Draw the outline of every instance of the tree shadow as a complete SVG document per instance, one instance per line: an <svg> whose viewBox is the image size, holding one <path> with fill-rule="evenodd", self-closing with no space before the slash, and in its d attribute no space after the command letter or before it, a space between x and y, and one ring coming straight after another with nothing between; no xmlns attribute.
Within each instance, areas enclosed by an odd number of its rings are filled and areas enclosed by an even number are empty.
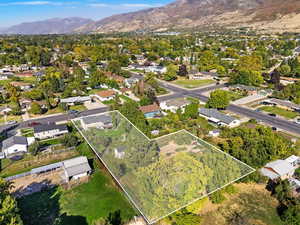
<svg viewBox="0 0 300 225"><path fill-rule="evenodd" d="M88 225L86 218L82 216L78 216L68 215L65 213L61 214L61 209L59 200L61 196L61 192L56 185L55 187L50 187L46 188L46 187L39 191L29 195L24 196L18 199L18 206L20 210L20 214L23 221L24 225L83 225Z"/></svg>

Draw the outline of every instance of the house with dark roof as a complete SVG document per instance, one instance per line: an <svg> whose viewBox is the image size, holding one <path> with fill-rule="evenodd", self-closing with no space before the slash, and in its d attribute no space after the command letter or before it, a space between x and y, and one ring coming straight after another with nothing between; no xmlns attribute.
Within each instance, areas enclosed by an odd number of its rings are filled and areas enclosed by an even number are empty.
<svg viewBox="0 0 300 225"><path fill-rule="evenodd" d="M62 135L68 133L68 129L66 125L63 124L59 125L54 124L56 123L51 123L49 124L43 124L35 126L34 127L34 137L40 139L51 138Z"/></svg>
<svg viewBox="0 0 300 225"><path fill-rule="evenodd" d="M66 181L68 182L72 180L76 180L89 175L91 172L92 171L90 165L89 165L87 157L83 156L82 156L71 159L67 160L66 160L62 162L63 166L62 165L63 168Z"/></svg>
<svg viewBox="0 0 300 225"><path fill-rule="evenodd" d="M147 118L153 118L159 116L161 114L160 107L156 104L152 104L150 105L142 106L138 109L143 112L144 116Z"/></svg>
<svg viewBox="0 0 300 225"><path fill-rule="evenodd" d="M94 116L90 116L84 117L79 120L81 120L81 124L84 130L95 127L96 128L103 129L107 129L112 128L113 124L112 123L112 117L108 115L98 115Z"/></svg>
<svg viewBox="0 0 300 225"><path fill-rule="evenodd" d="M10 157L10 156L19 154L23 154L27 152L27 148L29 144L27 138L22 136L13 136L7 139L2 142L2 152L6 157Z"/></svg>
<svg viewBox="0 0 300 225"><path fill-rule="evenodd" d="M199 111L199 115L205 118L209 121L218 125L221 126L235 127L240 125L240 121L237 119L233 117L220 112L216 109L200 108Z"/></svg>

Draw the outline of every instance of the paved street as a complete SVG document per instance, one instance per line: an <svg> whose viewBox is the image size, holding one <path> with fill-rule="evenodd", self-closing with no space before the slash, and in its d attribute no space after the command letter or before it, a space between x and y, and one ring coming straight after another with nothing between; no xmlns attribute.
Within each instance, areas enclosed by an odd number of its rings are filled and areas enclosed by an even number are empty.
<svg viewBox="0 0 300 225"><path fill-rule="evenodd" d="M249 109L244 107L231 104L227 109L228 110L237 114L239 114L247 117L252 118L265 123L271 126L287 131L298 134L300 134L300 125L280 118L270 116L266 114ZM167 96L158 97L159 101L164 101L176 98L183 97L193 97L205 102L209 99L205 96L202 93L216 89L226 86L223 84L201 88L191 90L187 90L179 87L178 86L174 86L165 82L159 82L160 86L161 86L172 91L175 94L165 95ZM66 114L44 118L28 120L29 121L19 123L15 129L27 127L29 123L34 122L42 123L55 122L59 122L68 120L72 119L76 117L85 116L99 113L109 111L109 107L105 106L100 108L89 110L84 111L77 115L70 115Z"/></svg>
<svg viewBox="0 0 300 225"><path fill-rule="evenodd" d="M300 134L300 125L293 122L276 117L273 117L266 114L249 109L244 107L231 104L227 109L228 110L237 114L239 114L247 117L252 118L265 123L273 127L274 127L290 132L298 134ZM185 97L189 96L192 97L197 98L205 103L208 99L209 98L200 93L203 93L212 90L224 87L225 85L222 84L200 89L187 91L187 90L162 82L159 82L161 86L174 92L175 94L167 96L164 96L158 100L163 101L179 97Z"/></svg>

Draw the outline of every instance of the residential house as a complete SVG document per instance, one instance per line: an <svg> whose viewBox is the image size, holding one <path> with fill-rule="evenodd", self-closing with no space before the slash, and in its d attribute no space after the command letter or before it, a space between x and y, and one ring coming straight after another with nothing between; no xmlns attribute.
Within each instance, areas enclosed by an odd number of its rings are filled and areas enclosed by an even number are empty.
<svg viewBox="0 0 300 225"><path fill-rule="evenodd" d="M32 101L31 99L27 98L21 98L19 101L20 105L22 109L29 109L31 105Z"/></svg>
<svg viewBox="0 0 300 225"><path fill-rule="evenodd" d="M143 76L139 75L134 75L129 78L125 79L124 83L126 87L130 88L135 84L142 80L143 80Z"/></svg>
<svg viewBox="0 0 300 225"><path fill-rule="evenodd" d="M162 74L167 72L167 68L162 66L147 66L149 67L145 67L145 72L148 73L150 72L158 74Z"/></svg>
<svg viewBox="0 0 300 225"><path fill-rule="evenodd" d="M97 98L101 101L108 101L113 100L116 95L116 92L112 90L105 90L101 91L97 92L98 93L94 96Z"/></svg>
<svg viewBox="0 0 300 225"><path fill-rule="evenodd" d="M87 157L83 156L82 156L71 159L67 160L66 160L62 162L66 181L68 182L72 180L76 180L89 175L90 174L92 170L88 162L88 161Z"/></svg>
<svg viewBox="0 0 300 225"><path fill-rule="evenodd" d="M91 102L91 97L89 96L75 96L77 97L72 97L61 99L60 100L61 103L66 103L64 104L70 105L81 104L87 102Z"/></svg>
<svg viewBox="0 0 300 225"><path fill-rule="evenodd" d="M49 123L51 124L45 124L34 126L34 137L40 139L52 138L58 136L68 133L68 129L66 125L62 124L61 125L57 125L53 123Z"/></svg>
<svg viewBox="0 0 300 225"><path fill-rule="evenodd" d="M3 152L5 156L9 158L9 157L20 154L23 154L27 152L27 148L29 144L27 138L22 136L13 136L7 139L2 142L2 154Z"/></svg>
<svg viewBox="0 0 300 225"><path fill-rule="evenodd" d="M291 156L284 160L279 159L268 163L260 170L263 175L268 177L272 180L276 180L279 179L283 180L291 178L294 174L296 169L299 167L300 163L300 158L296 156Z"/></svg>
<svg viewBox="0 0 300 225"><path fill-rule="evenodd" d="M226 126L232 128L240 125L240 121L237 119L233 117L220 112L216 109L200 108L199 111L199 115L220 126Z"/></svg>
<svg viewBox="0 0 300 225"><path fill-rule="evenodd" d="M13 110L9 107L5 106L1 106L0 109L0 115L6 115Z"/></svg>
<svg viewBox="0 0 300 225"><path fill-rule="evenodd" d="M173 99L166 101L160 103L160 107L163 111L164 110L170 111L174 113L179 109L180 109L184 112L186 106L190 104L192 102L184 98L175 98L177 99Z"/></svg>
<svg viewBox="0 0 300 225"><path fill-rule="evenodd" d="M132 92L132 90L128 88L121 88L120 90L121 94L130 95Z"/></svg>
<svg viewBox="0 0 300 225"><path fill-rule="evenodd" d="M122 146L115 148L114 151L115 158L121 159L124 158L125 154L125 149L127 149L123 146Z"/></svg>
<svg viewBox="0 0 300 225"><path fill-rule="evenodd" d="M209 134L207 134L211 137L218 137L220 135L221 131L218 129L213 130L209 131Z"/></svg>
<svg viewBox="0 0 300 225"><path fill-rule="evenodd" d="M108 115L98 115L94 116L89 116L81 118L81 124L84 130L86 130L93 127L101 129L107 129L112 128L113 124L112 123L112 117Z"/></svg>
<svg viewBox="0 0 300 225"><path fill-rule="evenodd" d="M257 87L244 85L238 84L234 85L233 85L229 87L230 90L237 91L235 90L239 91L243 91L245 92L249 95L256 95L258 93L259 89Z"/></svg>
<svg viewBox="0 0 300 225"><path fill-rule="evenodd" d="M10 84L15 87L19 87L21 90L26 91L24 90L29 90L32 86L30 83L20 82L11 82Z"/></svg>
<svg viewBox="0 0 300 225"><path fill-rule="evenodd" d="M161 113L160 108L157 104L153 104L151 105L142 106L139 108L143 113L146 118L151 118L158 117Z"/></svg>

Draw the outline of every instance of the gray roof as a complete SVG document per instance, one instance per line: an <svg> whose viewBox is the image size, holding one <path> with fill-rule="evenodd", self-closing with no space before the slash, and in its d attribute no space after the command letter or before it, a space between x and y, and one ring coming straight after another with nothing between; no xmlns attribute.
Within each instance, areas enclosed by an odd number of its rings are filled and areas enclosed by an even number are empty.
<svg viewBox="0 0 300 225"><path fill-rule="evenodd" d="M178 99L173 99L166 101L166 105L168 106L172 106L181 107L187 105L191 103L189 100L182 98L176 98Z"/></svg>
<svg viewBox="0 0 300 225"><path fill-rule="evenodd" d="M236 120L235 118L227 115L220 112L216 109L200 108L199 111L199 113L207 117L216 119L226 124L229 124L235 120Z"/></svg>
<svg viewBox="0 0 300 225"><path fill-rule="evenodd" d="M73 97L61 99L60 102L63 103L69 103L82 102L89 101L91 100L90 96L76 96L78 97Z"/></svg>
<svg viewBox="0 0 300 225"><path fill-rule="evenodd" d="M85 124L89 124L100 123L107 124L112 123L112 119L111 116L105 115L95 115L97 116L93 116L83 117L82 120L84 123Z"/></svg>
<svg viewBox="0 0 300 225"><path fill-rule="evenodd" d="M32 169L31 172L31 174L36 174L44 172L51 170L53 170L59 168L63 166L62 162L57 162L59 163L55 163L40 167Z"/></svg>
<svg viewBox="0 0 300 225"><path fill-rule="evenodd" d="M22 136L13 136L3 141L2 146L2 148L3 150L8 148L16 144L24 145L28 145L27 138Z"/></svg>
<svg viewBox="0 0 300 225"><path fill-rule="evenodd" d="M63 161L63 167L65 171L69 177L77 175L84 173L92 171L91 170L91 169L88 162L87 157L81 156L75 158Z"/></svg>
<svg viewBox="0 0 300 225"><path fill-rule="evenodd" d="M60 131L66 131L68 130L67 126L63 124L59 125L57 125L53 123L49 124L45 124L34 126L34 133L38 133L52 130L56 130L58 129Z"/></svg>
<svg viewBox="0 0 300 225"><path fill-rule="evenodd" d="M231 88L233 88L249 91L256 91L259 89L257 87L244 85L240 84L235 84L237 85L232 85Z"/></svg>
<svg viewBox="0 0 300 225"><path fill-rule="evenodd" d="M282 160L277 160L266 164L264 168L270 168L280 176L287 174L292 171L294 170L294 168L288 161Z"/></svg>
<svg viewBox="0 0 300 225"><path fill-rule="evenodd" d="M273 98L265 100L265 102L269 102L273 104L279 105L287 107L298 110L299 108L300 110L300 105L294 103L290 101L283 100Z"/></svg>

